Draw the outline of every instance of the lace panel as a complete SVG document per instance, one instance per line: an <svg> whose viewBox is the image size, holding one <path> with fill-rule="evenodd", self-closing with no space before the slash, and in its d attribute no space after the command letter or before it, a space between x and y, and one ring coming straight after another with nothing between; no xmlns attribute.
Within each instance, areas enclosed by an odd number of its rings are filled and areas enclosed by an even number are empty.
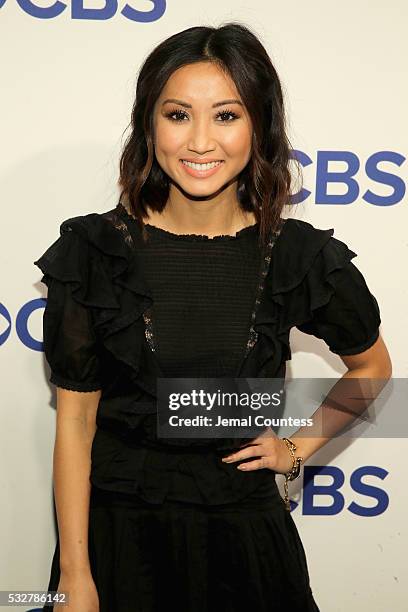
<svg viewBox="0 0 408 612"><path fill-rule="evenodd" d="M101 216L112 223L113 226L121 232L123 236L125 241L129 246L133 247L133 241L127 226L123 219L121 218L117 209L103 213Z"/></svg>
<svg viewBox="0 0 408 612"><path fill-rule="evenodd" d="M258 334L254 329L254 325L256 318L258 308L264 288L265 280L268 273L271 259L272 248L275 244L277 238L280 234L282 230L283 224L282 224L279 230L272 233L266 247L266 251L262 261L259 282L257 288L255 301L251 316L251 326L249 332L249 336L245 350L244 357L246 357L250 351L255 345L258 339Z"/></svg>
<svg viewBox="0 0 408 612"><path fill-rule="evenodd" d="M126 222L121 218L120 213L125 213L126 217L133 218L120 202L115 209L102 214L101 216L112 223L113 226L121 232L126 243L133 249L134 243ZM152 351L155 351L154 337L152 327L152 316L151 307L142 314L145 325L145 337Z"/></svg>

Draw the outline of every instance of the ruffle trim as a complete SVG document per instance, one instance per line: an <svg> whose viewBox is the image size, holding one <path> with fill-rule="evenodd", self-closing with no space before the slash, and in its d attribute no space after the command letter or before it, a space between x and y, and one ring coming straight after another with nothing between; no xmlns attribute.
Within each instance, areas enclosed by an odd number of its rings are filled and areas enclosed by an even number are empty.
<svg viewBox="0 0 408 612"><path fill-rule="evenodd" d="M163 236L177 241L200 242L220 242L234 240L245 237L250 234L258 231L258 223L245 227L238 231L234 234L236 235L222 234L211 237L207 235L197 234L177 234L152 225L145 223L145 228L152 234L154 234L159 237Z"/></svg>
<svg viewBox="0 0 408 612"><path fill-rule="evenodd" d="M143 279L137 258L131 248L125 241L120 231L108 220L95 212L87 215L75 217L65 220L60 226L60 236L34 264L40 268L44 275L41 280L48 286L51 277L71 285L72 296L78 303L91 308L94 330L99 341L124 367L131 380L137 384L148 393L154 393L154 379L142 375L141 368L146 352L143 347L144 331L143 313L153 302L150 291Z"/></svg>
<svg viewBox="0 0 408 612"><path fill-rule="evenodd" d="M342 241L333 237L334 229L319 229L304 221L288 219L284 238L277 243L267 285L271 299L279 306L279 332L283 333L295 326L306 322L313 318L313 311L327 304L335 292L336 282L334 272L344 267L357 255Z"/></svg>
<svg viewBox="0 0 408 612"><path fill-rule="evenodd" d="M305 221L287 218L273 248L269 269L265 281L263 296L257 312L254 328L258 335L258 340L240 371L242 376L275 376L281 362L291 358L289 334L291 328L311 320L315 310L327 304L336 291L336 271L344 267L357 255L343 242L333 237L334 229L320 229Z"/></svg>

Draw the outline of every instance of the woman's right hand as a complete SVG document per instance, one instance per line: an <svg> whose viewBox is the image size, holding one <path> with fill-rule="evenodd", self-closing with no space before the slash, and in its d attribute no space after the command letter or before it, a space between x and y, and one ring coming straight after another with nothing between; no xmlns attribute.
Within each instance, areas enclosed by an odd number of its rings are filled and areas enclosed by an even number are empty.
<svg viewBox="0 0 408 612"><path fill-rule="evenodd" d="M60 593L67 592L68 605L55 604L53 608L54 612L99 612L99 599L96 587L91 572L85 572L72 575L61 572L60 579L57 591Z"/></svg>

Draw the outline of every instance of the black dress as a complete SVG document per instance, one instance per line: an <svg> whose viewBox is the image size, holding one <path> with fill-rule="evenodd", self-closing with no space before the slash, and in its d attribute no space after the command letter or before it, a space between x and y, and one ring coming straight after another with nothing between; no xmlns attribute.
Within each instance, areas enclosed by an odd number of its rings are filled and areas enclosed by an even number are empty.
<svg viewBox="0 0 408 612"><path fill-rule="evenodd" d="M285 363L291 357L289 335L292 326L324 339L334 353L352 355L368 349L379 336L380 315L378 305L359 271L350 260L357 255L333 235L333 229L320 230L305 221L286 219L263 250L258 246L258 225L247 227L232 236L179 235L147 225L149 241L144 244L139 226L120 203L113 211L76 217L62 222L59 238L37 261L49 290L43 322L45 356L51 367L50 381L63 388L84 392L102 389L91 459L91 496L89 520L89 556L102 612L160 612L175 607L181 612L238 612L242 610L314 612L319 611L312 594L304 549L294 522L279 493L273 471L266 469L244 472L220 460L240 444L241 439L175 440L158 438L156 430L156 377L285 377ZM59 545L57 541L47 590L57 590L59 579Z"/></svg>

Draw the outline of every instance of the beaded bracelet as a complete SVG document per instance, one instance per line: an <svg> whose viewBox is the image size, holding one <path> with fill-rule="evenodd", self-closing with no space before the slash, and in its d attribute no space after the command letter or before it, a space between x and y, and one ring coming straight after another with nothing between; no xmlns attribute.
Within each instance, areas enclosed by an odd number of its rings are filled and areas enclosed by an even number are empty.
<svg viewBox="0 0 408 612"><path fill-rule="evenodd" d="M284 489L284 499L286 508L290 513L290 504L288 492L288 481L293 480L299 477L300 473L300 469L303 458L295 456L295 451L297 450L297 446L288 438L283 437L283 440L287 446L290 452L292 457L293 463L291 470L285 474Z"/></svg>

